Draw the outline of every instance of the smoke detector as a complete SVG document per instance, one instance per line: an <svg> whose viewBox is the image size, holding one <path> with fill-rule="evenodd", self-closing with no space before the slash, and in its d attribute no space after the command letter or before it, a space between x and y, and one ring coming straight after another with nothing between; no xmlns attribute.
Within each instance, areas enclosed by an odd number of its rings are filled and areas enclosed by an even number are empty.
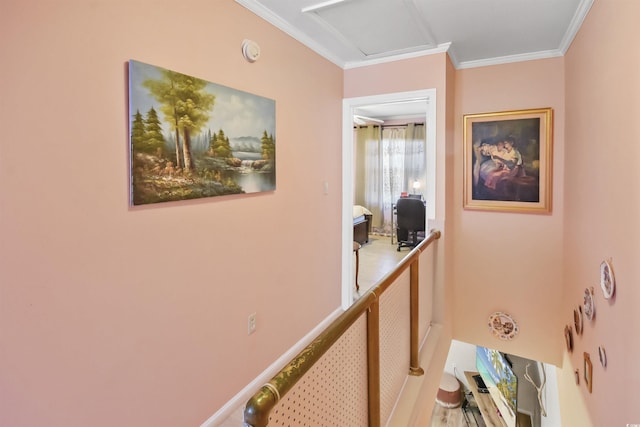
<svg viewBox="0 0 640 427"><path fill-rule="evenodd" d="M245 39L242 43L242 52L244 57L248 62L252 63L257 61L260 56L261 51L259 45L255 42L251 40Z"/></svg>

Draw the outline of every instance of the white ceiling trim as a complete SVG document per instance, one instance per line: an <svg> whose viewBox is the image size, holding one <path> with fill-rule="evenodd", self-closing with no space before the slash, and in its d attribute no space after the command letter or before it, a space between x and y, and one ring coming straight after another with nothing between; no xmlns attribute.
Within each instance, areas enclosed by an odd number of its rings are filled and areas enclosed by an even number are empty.
<svg viewBox="0 0 640 427"><path fill-rule="evenodd" d="M378 64L392 62L405 59L447 52L455 68L459 69L472 68L532 60L551 58L564 56L571 44L595 0L581 0L578 8L564 36L558 49L499 57L486 59L460 62L456 59L455 46L450 42L439 44L436 48L419 50L415 48L403 50L391 55L387 53L369 55L365 55L351 43L346 42L345 45L357 50L362 56L362 60L345 61L313 39L262 5L258 0L233 0L303 44L321 56L343 69L349 69ZM310 11L322 9L336 5L345 0L329 0L306 9ZM415 0L404 0L406 4L416 7ZM309 13L317 19L319 19L316 13ZM341 40L346 41L342 35Z"/></svg>
<svg viewBox="0 0 640 427"><path fill-rule="evenodd" d="M564 37L560 44L559 49L562 53L563 56L567 51L578 32L588 13L593 4L594 0L582 0L579 5L577 10Z"/></svg>
<svg viewBox="0 0 640 427"><path fill-rule="evenodd" d="M456 69L461 69L474 68L493 65L498 65L532 60L545 59L556 57L560 57L564 55L564 52L557 50L549 50L547 51L543 51L530 53L505 56L480 60L462 62L456 65Z"/></svg>
<svg viewBox="0 0 640 427"><path fill-rule="evenodd" d="M314 40L298 30L293 26L271 11L258 2L251 0L234 0L261 18L273 25L304 45L308 47L321 56L338 66L344 68L345 63L338 57L330 51L326 49Z"/></svg>
<svg viewBox="0 0 640 427"><path fill-rule="evenodd" d="M582 0L561 42L559 49L522 54L499 57L474 61L456 62L455 57L454 49L449 49L449 55L456 69L463 69L474 68L493 65L498 65L532 60L545 59L564 56L571 44L593 4L594 0Z"/></svg>
<svg viewBox="0 0 640 427"><path fill-rule="evenodd" d="M433 49L398 54L393 56L382 56L377 58L373 57L373 58L360 61L353 61L347 62L342 66L343 70L385 63L394 62L400 60L413 58L447 52L450 51L451 43L444 43Z"/></svg>

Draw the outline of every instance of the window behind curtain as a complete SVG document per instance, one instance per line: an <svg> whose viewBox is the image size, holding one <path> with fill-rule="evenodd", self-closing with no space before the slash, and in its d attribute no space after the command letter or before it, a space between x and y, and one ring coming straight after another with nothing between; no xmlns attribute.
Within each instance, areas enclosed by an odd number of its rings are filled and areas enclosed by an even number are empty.
<svg viewBox="0 0 640 427"><path fill-rule="evenodd" d="M426 148L425 129L424 125L410 125L381 127L375 126L356 128L356 173L364 178L356 181L356 200L362 200L365 207L373 213L372 231L379 234L391 235L391 216L392 204L396 202L402 192L413 193L413 181L419 180L420 184L420 192L424 191L426 172Z"/></svg>

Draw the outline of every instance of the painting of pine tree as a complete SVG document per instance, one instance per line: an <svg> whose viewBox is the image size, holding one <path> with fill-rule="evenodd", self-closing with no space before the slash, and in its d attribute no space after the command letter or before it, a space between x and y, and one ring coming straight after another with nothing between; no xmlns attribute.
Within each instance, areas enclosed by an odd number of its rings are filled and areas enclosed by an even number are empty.
<svg viewBox="0 0 640 427"><path fill-rule="evenodd" d="M275 101L270 99L206 81L202 79L137 61L131 60L129 64L129 91L131 204L136 205L275 190L276 155L275 128Z"/></svg>

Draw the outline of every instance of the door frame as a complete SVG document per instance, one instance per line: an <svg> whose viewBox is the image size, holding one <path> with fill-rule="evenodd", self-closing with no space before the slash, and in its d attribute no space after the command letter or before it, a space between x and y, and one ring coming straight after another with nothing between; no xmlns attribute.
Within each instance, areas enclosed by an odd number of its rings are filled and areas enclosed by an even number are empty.
<svg viewBox="0 0 640 427"><path fill-rule="evenodd" d="M353 304L355 293L353 255L353 211L354 189L353 169L354 165L353 134L353 111L359 107L381 104L421 100L426 100L425 122L426 128L426 182L424 195L426 203L426 221L435 219L436 175L436 88L430 89L348 98L343 99L342 172L342 238L341 242L342 252L342 289L341 296L342 306L345 310Z"/></svg>

